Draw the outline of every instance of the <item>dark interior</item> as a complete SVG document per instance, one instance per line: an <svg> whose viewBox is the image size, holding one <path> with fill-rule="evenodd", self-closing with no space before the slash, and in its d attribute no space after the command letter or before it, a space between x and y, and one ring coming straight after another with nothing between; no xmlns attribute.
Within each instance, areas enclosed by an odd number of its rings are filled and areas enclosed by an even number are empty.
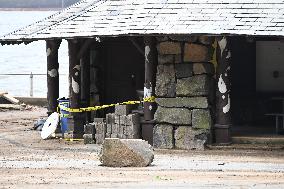
<svg viewBox="0 0 284 189"><path fill-rule="evenodd" d="M266 114L279 112L280 113L284 112L282 109L282 103L276 100L273 100L273 97L282 97L284 96L283 92L279 91L275 92L261 92L256 90L256 40L276 40L274 39L268 39L260 38L251 40L245 37L233 37L232 42L232 61L233 59L232 68L232 111L233 121L232 134L233 136L260 135L276 135L275 122L275 117L271 116L267 116Z"/></svg>

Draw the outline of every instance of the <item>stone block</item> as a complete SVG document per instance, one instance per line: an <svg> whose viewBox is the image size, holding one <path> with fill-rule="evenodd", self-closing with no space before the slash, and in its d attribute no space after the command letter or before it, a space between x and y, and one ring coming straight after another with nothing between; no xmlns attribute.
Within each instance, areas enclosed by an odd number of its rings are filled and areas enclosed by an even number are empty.
<svg viewBox="0 0 284 189"><path fill-rule="evenodd" d="M118 138L118 134L111 134L111 138Z"/></svg>
<svg viewBox="0 0 284 189"><path fill-rule="evenodd" d="M124 115L121 115L119 121L121 122L118 124L122 125L126 125L126 117L128 116Z"/></svg>
<svg viewBox="0 0 284 189"><path fill-rule="evenodd" d="M105 138L111 138L111 134L107 133L106 132Z"/></svg>
<svg viewBox="0 0 284 189"><path fill-rule="evenodd" d="M197 150L204 150L205 143L207 142L208 138L208 131L199 129L198 130L191 128L193 127L179 126L175 131L174 137L175 139L175 147L179 149L190 150L196 149Z"/></svg>
<svg viewBox="0 0 284 189"><path fill-rule="evenodd" d="M93 122L94 120L94 123L100 123L105 122L105 118L94 118Z"/></svg>
<svg viewBox="0 0 284 189"><path fill-rule="evenodd" d="M131 125L127 125L125 129L125 134L128 135L137 135L139 138L141 135L141 125L139 124L135 124Z"/></svg>
<svg viewBox="0 0 284 189"><path fill-rule="evenodd" d="M115 108L115 114L118 115L128 115L130 112L132 107L130 106L132 105L116 105Z"/></svg>
<svg viewBox="0 0 284 189"><path fill-rule="evenodd" d="M173 131L173 127L172 125L164 124L158 124L154 126L153 131L153 146L156 148L168 149L172 149L174 146Z"/></svg>
<svg viewBox="0 0 284 189"><path fill-rule="evenodd" d="M104 143L103 144L102 149L100 153L100 160L103 166L116 167L145 167L149 165L153 162L154 156L154 154L152 146L147 143L149 142L139 139L106 139Z"/></svg>
<svg viewBox="0 0 284 189"><path fill-rule="evenodd" d="M120 115L116 115L114 116L115 122L114 120L115 124L121 125L120 124Z"/></svg>
<svg viewBox="0 0 284 189"><path fill-rule="evenodd" d="M85 134L83 135L84 143L85 144L94 144L95 142L94 138L95 138L94 134Z"/></svg>
<svg viewBox="0 0 284 189"><path fill-rule="evenodd" d="M171 64L175 63L175 55L158 55L158 64Z"/></svg>
<svg viewBox="0 0 284 189"><path fill-rule="evenodd" d="M106 132L107 134L111 134L112 132L112 125L111 124L107 124L106 127Z"/></svg>
<svg viewBox="0 0 284 189"><path fill-rule="evenodd" d="M208 109L195 109L193 110L192 111L192 127L198 129L210 129L212 124L212 120L210 112Z"/></svg>
<svg viewBox="0 0 284 189"><path fill-rule="evenodd" d="M103 143L105 138L105 134L95 134L95 140L96 144L102 144Z"/></svg>
<svg viewBox="0 0 284 189"><path fill-rule="evenodd" d="M165 41L167 42L162 42L157 45L157 49L159 54L163 55L164 54L181 54L181 44L178 42L173 42Z"/></svg>
<svg viewBox="0 0 284 189"><path fill-rule="evenodd" d="M202 35L203 36L199 36L198 39L199 42L205 45L210 45L214 43L215 39L215 37Z"/></svg>
<svg viewBox="0 0 284 189"><path fill-rule="evenodd" d="M175 79L175 70L173 65L158 65L157 69L156 82L155 94L160 97L175 97L175 90L176 86Z"/></svg>
<svg viewBox="0 0 284 189"><path fill-rule="evenodd" d="M215 69L213 64L211 63L194 63L193 66L193 71L194 75L207 74L213 76L215 73Z"/></svg>
<svg viewBox="0 0 284 189"><path fill-rule="evenodd" d="M108 113L110 114L106 114L106 123L109 124L114 124L115 122L115 117L114 119L115 114L113 113Z"/></svg>
<svg viewBox="0 0 284 189"><path fill-rule="evenodd" d="M209 47L203 45L187 43L185 44L184 53L184 62L209 62L207 61L211 60L209 49Z"/></svg>
<svg viewBox="0 0 284 189"><path fill-rule="evenodd" d="M183 62L182 55L181 54L177 54L175 55L174 56L174 63L179 63Z"/></svg>
<svg viewBox="0 0 284 189"><path fill-rule="evenodd" d="M99 122L95 123L95 126L96 134L105 134L106 132L106 126L105 122Z"/></svg>
<svg viewBox="0 0 284 189"><path fill-rule="evenodd" d="M64 139L73 139L74 138L74 134L73 131L68 131L70 132L65 132L63 135Z"/></svg>
<svg viewBox="0 0 284 189"><path fill-rule="evenodd" d="M189 35L185 36L179 35L181 36L170 36L169 38L175 41L186 42L196 42L198 38L197 36L187 36Z"/></svg>
<svg viewBox="0 0 284 189"><path fill-rule="evenodd" d="M159 106L156 112L155 111L154 119L159 123L169 123L175 125L191 125L191 110L184 108L166 108Z"/></svg>
<svg viewBox="0 0 284 189"><path fill-rule="evenodd" d="M192 64L186 63L188 64L179 64L175 65L175 70L176 78L181 79L179 78L184 78L191 77L193 74L193 64Z"/></svg>
<svg viewBox="0 0 284 189"><path fill-rule="evenodd" d="M170 108L204 108L208 108L208 99L205 97L178 97L176 98L156 98L156 103L160 106Z"/></svg>
<svg viewBox="0 0 284 189"><path fill-rule="evenodd" d="M129 114L129 115L125 117L125 125L136 125L140 124L140 115L137 113L133 113L135 114Z"/></svg>
<svg viewBox="0 0 284 189"><path fill-rule="evenodd" d="M210 89L211 89L213 84L211 79L209 76L205 75L198 75L191 77L187 78L177 79L176 90L176 95L179 96L204 96L209 94Z"/></svg>
<svg viewBox="0 0 284 189"><path fill-rule="evenodd" d="M95 124L93 123L87 123L89 124L84 125L84 133L87 134L95 134L96 130L95 129Z"/></svg>
<svg viewBox="0 0 284 189"><path fill-rule="evenodd" d="M119 125L117 124L113 124L112 127L112 134L118 134L119 132Z"/></svg>

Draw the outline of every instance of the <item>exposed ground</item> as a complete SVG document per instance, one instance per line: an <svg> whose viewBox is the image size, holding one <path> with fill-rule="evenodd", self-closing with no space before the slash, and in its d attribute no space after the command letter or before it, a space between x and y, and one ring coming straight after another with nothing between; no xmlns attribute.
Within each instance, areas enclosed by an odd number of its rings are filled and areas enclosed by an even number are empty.
<svg viewBox="0 0 284 189"><path fill-rule="evenodd" d="M189 152L181 151L155 151L155 159L152 166L144 168L109 168L100 166L98 159L98 153L101 147L97 145L85 145L81 142L68 142L61 139L42 140L38 131L31 130L34 121L40 117L44 117L46 113L46 109L40 108L32 108L31 110L19 111L10 111L0 112L0 188L114 188L227 188L284 188L284 153L283 149L273 150L234 150L230 149L224 150L207 150L203 152L193 151Z"/></svg>

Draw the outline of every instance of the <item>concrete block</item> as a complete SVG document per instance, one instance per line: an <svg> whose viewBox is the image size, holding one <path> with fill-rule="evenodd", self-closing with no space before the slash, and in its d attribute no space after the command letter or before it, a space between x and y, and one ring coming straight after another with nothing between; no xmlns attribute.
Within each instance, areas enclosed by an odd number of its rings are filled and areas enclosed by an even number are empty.
<svg viewBox="0 0 284 189"><path fill-rule="evenodd" d="M94 144L95 142L94 138L95 140L95 135L93 134L85 134L83 135L84 143L85 144Z"/></svg>
<svg viewBox="0 0 284 189"><path fill-rule="evenodd" d="M116 105L115 108L115 114L118 115L128 115L130 112L132 107L130 106L132 105Z"/></svg>
<svg viewBox="0 0 284 189"><path fill-rule="evenodd" d="M93 123L89 123L85 125L84 126L84 133L87 134L95 134L96 133L95 124Z"/></svg>
<svg viewBox="0 0 284 189"><path fill-rule="evenodd" d="M102 144L105 138L105 134L95 134L95 140L96 144Z"/></svg>

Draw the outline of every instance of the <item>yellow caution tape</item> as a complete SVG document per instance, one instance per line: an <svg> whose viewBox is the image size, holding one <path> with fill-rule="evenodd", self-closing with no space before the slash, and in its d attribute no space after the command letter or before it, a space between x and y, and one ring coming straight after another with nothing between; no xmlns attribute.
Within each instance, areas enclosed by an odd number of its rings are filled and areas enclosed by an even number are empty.
<svg viewBox="0 0 284 189"><path fill-rule="evenodd" d="M77 113L88 111L95 111L107 108L116 106L117 105L131 105L138 104L144 102L155 102L155 97L153 96L145 98L144 97L143 101L131 101L123 102L115 104L104 105L100 106L89 107L83 108L69 108L62 105L67 103L60 103L58 107L59 108L64 111L70 112ZM68 114L63 114L62 117L68 117Z"/></svg>

